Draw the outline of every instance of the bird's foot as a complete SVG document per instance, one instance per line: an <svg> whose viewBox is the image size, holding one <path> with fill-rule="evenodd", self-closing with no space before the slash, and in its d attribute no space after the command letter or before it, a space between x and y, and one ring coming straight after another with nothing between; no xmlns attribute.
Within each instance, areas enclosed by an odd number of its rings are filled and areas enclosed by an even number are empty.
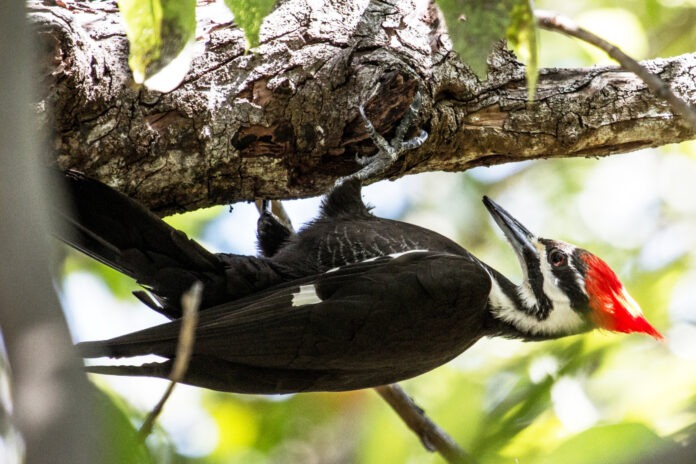
<svg viewBox="0 0 696 464"><path fill-rule="evenodd" d="M338 184L350 179L358 179L362 181L382 173L391 166L404 152L418 148L428 139L428 133L424 130L420 130L418 135L408 140L403 140L421 106L422 102L421 93L417 92L411 105L399 124L394 137L388 142L375 128L364 112L364 108L361 104L358 109L368 134L378 149L378 153L372 156L366 157L356 156L356 162L362 166L360 170L339 180Z"/></svg>
<svg viewBox="0 0 696 464"><path fill-rule="evenodd" d="M272 210L272 204L271 200L265 199L261 201L260 210L260 215L257 222L257 243L259 250L264 257L271 257L276 254L289 238L295 233L291 223L284 210L282 212L281 217L276 216Z"/></svg>

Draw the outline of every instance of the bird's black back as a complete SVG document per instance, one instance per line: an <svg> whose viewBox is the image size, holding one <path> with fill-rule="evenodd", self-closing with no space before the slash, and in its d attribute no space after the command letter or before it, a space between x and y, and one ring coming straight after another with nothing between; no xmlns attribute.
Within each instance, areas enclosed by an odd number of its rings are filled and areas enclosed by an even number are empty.
<svg viewBox="0 0 696 464"><path fill-rule="evenodd" d="M474 258L469 252L453 241L433 231L414 225L399 221L380 218L373 215L363 201L361 195L361 184L359 180L350 179L338 185L327 195L322 204L320 215L297 234L289 237L278 249L272 260L275 266L288 278L296 278L321 272L347 264L355 263L372 258L414 250L436 251Z"/></svg>
<svg viewBox="0 0 696 464"><path fill-rule="evenodd" d="M318 217L297 234L280 232L273 222L265 222L275 233L259 234L272 256L260 257L210 253L133 201L100 183L79 175L67 175L77 200L76 213L62 213L76 233L67 242L141 282L163 303L162 312L175 320L161 325L108 340L82 343L77 345L85 357L125 357L154 354L167 358L166 362L134 366L95 366L90 371L122 375L168 376L177 346L180 327L178 297L190 281L201 280L205 286L193 355L184 382L219 390L253 393L283 393L313 390L348 390L386 384L415 376L445 363L490 332L487 305L491 284L490 275L479 261L454 242L434 232L410 224L374 217L362 201L360 181L350 179L334 188L325 199Z"/></svg>

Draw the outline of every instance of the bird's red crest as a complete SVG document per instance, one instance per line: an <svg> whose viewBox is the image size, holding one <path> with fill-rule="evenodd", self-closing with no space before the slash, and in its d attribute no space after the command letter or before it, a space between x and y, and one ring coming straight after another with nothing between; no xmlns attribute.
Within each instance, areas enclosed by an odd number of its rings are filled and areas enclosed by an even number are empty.
<svg viewBox="0 0 696 464"><path fill-rule="evenodd" d="M627 333L638 332L647 334L659 339L664 338L645 318L638 303L631 297L610 267L602 260L589 252L585 252L580 256L587 266L585 285L589 300L592 321L599 327L613 331Z"/></svg>

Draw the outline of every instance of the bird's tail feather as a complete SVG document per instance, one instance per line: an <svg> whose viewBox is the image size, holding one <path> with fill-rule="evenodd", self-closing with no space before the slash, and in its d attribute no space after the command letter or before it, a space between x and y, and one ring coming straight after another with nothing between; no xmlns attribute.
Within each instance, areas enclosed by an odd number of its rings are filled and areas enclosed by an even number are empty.
<svg viewBox="0 0 696 464"><path fill-rule="evenodd" d="M208 251L181 232L173 228L142 205L108 186L75 171L67 171L64 175L68 195L72 208L54 207L59 226L56 232L59 239L103 263L131 277L158 296L162 313L171 318L181 316L180 295L196 281L202 281L205 286L203 300L215 300L216 293L225 292L225 267L219 256Z"/></svg>
<svg viewBox="0 0 696 464"><path fill-rule="evenodd" d="M141 376L167 378L170 375L172 367L172 361L166 361L158 363L149 363L141 365L91 365L85 366L85 372L106 375L131 376Z"/></svg>
<svg viewBox="0 0 696 464"><path fill-rule="evenodd" d="M181 321L174 321L108 339L82 342L75 345L77 349L83 358L90 358L105 357L118 358L143 356L152 354L167 358L173 358L176 354L176 342L181 330Z"/></svg>

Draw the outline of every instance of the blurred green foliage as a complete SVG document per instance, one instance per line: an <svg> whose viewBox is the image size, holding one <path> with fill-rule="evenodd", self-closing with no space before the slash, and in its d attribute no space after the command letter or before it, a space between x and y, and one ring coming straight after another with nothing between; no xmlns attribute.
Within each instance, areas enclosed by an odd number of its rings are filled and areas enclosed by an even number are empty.
<svg viewBox="0 0 696 464"><path fill-rule="evenodd" d="M146 1L132 0L119 0L118 4L121 15L126 27L126 31L130 46L129 63L136 83L142 83L173 61L194 38L196 26L195 17L195 0L150 0ZM177 85L179 81L172 83L172 88Z"/></svg>
<svg viewBox="0 0 696 464"><path fill-rule="evenodd" d="M464 61L482 80L486 78L487 58L495 43L507 38L511 44L524 52L523 57L528 64L528 79L530 87L534 88L537 76L537 66L536 25L532 12L532 4L530 0L506 0L498 1L476 0L437 0L437 4L443 12L453 47Z"/></svg>
<svg viewBox="0 0 696 464"><path fill-rule="evenodd" d="M247 48L252 48L259 45L259 33L262 21L271 11L275 5L275 0L225 0L225 3L234 15L235 21L243 30L247 41Z"/></svg>
<svg viewBox="0 0 696 464"><path fill-rule="evenodd" d="M543 235L571 241L592 250L612 265L651 321L668 337L669 343L659 343L646 337L595 333L542 343L523 343L505 340L484 340L448 365L402 384L430 416L482 463L630 463L676 443L696 439L696 357L692 351L680 351L669 335L679 326L693 334L696 315L692 305L696 298L680 301L676 288L696 289L685 280L696 276L696 242L690 240L696 227L696 208L670 200L681 195L695 197L693 179L673 179L668 160L679 160L681 166L696 170L696 144L690 143L602 160L550 160L488 171L484 169L457 175L424 176L422 188L411 200L403 218L408 221L430 216L444 218L457 241L506 274L519 275L516 261L479 203L482 194L492 195L531 228L534 221ZM149 452L137 448L131 436L144 413L128 405L133 399L104 400L121 413L111 414L116 457L124 462L219 463L311 462L332 463L441 463L441 457L426 452L419 441L373 391L327 394L304 394L275 398L226 394L200 390L200 408L214 426L206 434L218 434L213 448L192 453L162 428L148 442ZM629 49L633 42L644 42L642 59L693 51L696 40L696 4L692 1L629 0L619 3L595 0L572 2L538 1L538 8L555 10L576 19L598 18L611 7L611 23L582 24L604 37L627 23L631 34L619 34L618 45ZM596 223L582 211L589 195L597 188L606 188L605 205L595 203L595 215L640 176L643 208L622 227L627 238L645 227L649 231L627 245L605 237L610 221ZM575 41L545 32L540 37L541 66L581 66L595 63L595 57ZM67 274L77 269L100 273L118 298L127 297L134 284L88 259L71 256L64 267ZM214 215L225 214L219 209L175 217L171 223L195 236L207 229ZM655 169L632 170L644 161ZM661 259L650 258L653 247ZM608 169L616 162L624 167ZM610 182L602 187L597 179ZM669 235L684 229L686 234Z"/></svg>
<svg viewBox="0 0 696 464"><path fill-rule="evenodd" d="M96 427L88 432L109 437L108 442L110 446L110 454L103 457L101 464L153 464L157 462L148 448L141 442L131 421L131 417L141 414L132 408L122 399L98 388L94 388L94 403L103 420L100 427ZM100 441L95 436L94 441Z"/></svg>

